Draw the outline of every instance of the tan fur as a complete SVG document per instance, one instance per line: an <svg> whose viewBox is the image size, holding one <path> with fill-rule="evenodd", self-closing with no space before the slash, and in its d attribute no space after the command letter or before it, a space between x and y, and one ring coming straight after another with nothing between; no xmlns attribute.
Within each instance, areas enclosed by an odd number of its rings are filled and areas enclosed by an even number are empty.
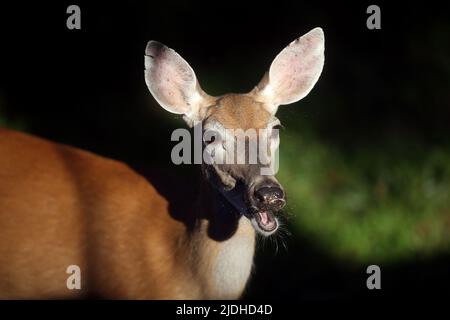
<svg viewBox="0 0 450 320"><path fill-rule="evenodd" d="M223 124L227 128L239 128L245 130L252 128L257 129L266 127L272 115L267 111L263 103L255 101L252 96L233 94L228 94L218 99L216 103L215 107L209 108L209 119L213 119Z"/></svg>

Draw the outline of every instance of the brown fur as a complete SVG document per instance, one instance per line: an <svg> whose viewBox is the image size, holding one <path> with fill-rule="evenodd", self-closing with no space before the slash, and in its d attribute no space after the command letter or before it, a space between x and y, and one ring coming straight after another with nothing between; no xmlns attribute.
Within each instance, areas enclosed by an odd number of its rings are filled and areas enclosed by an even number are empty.
<svg viewBox="0 0 450 320"><path fill-rule="evenodd" d="M266 127L272 115L267 111L263 103L255 101L252 96L233 94L228 94L218 99L215 106L209 110L209 115L208 120L213 119L225 125L225 128L240 128L244 130L251 128L257 129Z"/></svg>

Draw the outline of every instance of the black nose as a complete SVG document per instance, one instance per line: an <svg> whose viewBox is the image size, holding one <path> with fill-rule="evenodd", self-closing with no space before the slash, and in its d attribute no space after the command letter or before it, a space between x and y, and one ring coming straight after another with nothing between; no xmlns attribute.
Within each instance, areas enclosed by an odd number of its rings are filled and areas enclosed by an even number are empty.
<svg viewBox="0 0 450 320"><path fill-rule="evenodd" d="M262 186L262 187L255 189L255 195L257 199L261 204L270 208L274 210L279 210L284 207L285 203L284 194L283 190L279 187L275 186Z"/></svg>

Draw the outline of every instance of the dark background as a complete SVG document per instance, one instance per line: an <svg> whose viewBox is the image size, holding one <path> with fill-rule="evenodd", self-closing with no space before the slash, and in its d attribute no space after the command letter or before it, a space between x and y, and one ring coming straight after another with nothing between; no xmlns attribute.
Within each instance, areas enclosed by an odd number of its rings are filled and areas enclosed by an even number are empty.
<svg viewBox="0 0 450 320"><path fill-rule="evenodd" d="M192 173L189 168L174 168L170 161L170 135L173 129L184 125L180 116L169 114L157 106L147 89L144 80L144 49L148 40L158 40L173 48L187 60L195 71L204 90L212 95L234 92L247 92L257 84L277 53L294 39L318 25L324 29L326 41L325 67L319 82L300 108L286 108L279 112L281 120L290 124L290 131L303 124L321 139L350 152L355 145L382 145L388 141L413 142L431 147L448 146L450 134L449 46L450 24L449 13L443 5L429 1L391 4L377 1L382 13L382 30L366 29L366 9L373 1L354 4L341 2L295 1L251 2L212 1L203 3L167 0L163 1L124 1L120 3L78 1L49 4L36 2L0 5L0 113L6 125L122 160L133 166L153 166L189 177ZM369 292L365 286L365 265L347 263L329 256L299 232L287 240L288 251L280 250L276 255L270 244L258 254L255 272L248 289L247 298L310 299L356 298L375 295L391 297L410 296L425 296L450 291L449 254L436 255L426 260L410 261L393 264L383 270L382 292ZM77 3L81 9L81 30L67 30L66 25L66 7Z"/></svg>

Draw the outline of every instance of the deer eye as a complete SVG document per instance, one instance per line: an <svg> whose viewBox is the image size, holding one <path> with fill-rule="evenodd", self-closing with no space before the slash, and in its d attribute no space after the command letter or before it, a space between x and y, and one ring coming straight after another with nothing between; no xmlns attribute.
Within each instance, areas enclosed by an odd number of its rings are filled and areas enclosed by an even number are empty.
<svg viewBox="0 0 450 320"><path fill-rule="evenodd" d="M215 142L220 140L220 136L219 132L211 130L206 130L203 137L203 141L205 145L209 145Z"/></svg>
<svg viewBox="0 0 450 320"><path fill-rule="evenodd" d="M277 124L272 127L273 130L277 130L284 129L284 125L283 127L281 124Z"/></svg>

